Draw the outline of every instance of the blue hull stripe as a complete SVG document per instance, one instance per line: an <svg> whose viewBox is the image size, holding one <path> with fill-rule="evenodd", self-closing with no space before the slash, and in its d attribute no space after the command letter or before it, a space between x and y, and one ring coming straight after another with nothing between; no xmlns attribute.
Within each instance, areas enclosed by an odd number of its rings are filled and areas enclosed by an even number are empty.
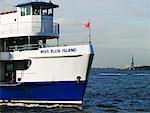
<svg viewBox="0 0 150 113"><path fill-rule="evenodd" d="M82 81L79 83L78 83L74 81L64 81L62 82L41 82L23 83L22 84L15 86L1 86L0 89L0 100L31 100L40 101L38 100L47 101L82 101L83 99L84 94L86 86L86 81Z"/></svg>

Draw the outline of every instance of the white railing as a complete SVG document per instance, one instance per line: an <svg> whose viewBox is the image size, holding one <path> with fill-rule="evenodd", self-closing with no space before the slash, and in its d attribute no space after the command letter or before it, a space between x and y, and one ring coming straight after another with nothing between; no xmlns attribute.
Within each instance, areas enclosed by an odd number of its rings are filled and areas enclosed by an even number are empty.
<svg viewBox="0 0 150 113"><path fill-rule="evenodd" d="M9 48L9 51L18 51L31 50L38 50L36 49L41 48L43 47L39 44L25 44L27 45L16 46L18 45L14 46L10 46Z"/></svg>
<svg viewBox="0 0 150 113"><path fill-rule="evenodd" d="M32 34L36 33L41 34L39 33L44 34L52 34L59 35L59 24L55 23L52 24L54 25L52 25L47 22L31 22L33 23L29 22L19 22L15 23L5 24L0 25L0 35L7 35L12 34L10 35L17 34Z"/></svg>
<svg viewBox="0 0 150 113"><path fill-rule="evenodd" d="M28 44L17 46L18 45L14 46L9 46L9 51L11 52L18 51L33 50L38 50L39 48L54 47L62 46L77 45L86 45L90 43L88 42L63 42L65 43L54 44L48 45L50 44Z"/></svg>

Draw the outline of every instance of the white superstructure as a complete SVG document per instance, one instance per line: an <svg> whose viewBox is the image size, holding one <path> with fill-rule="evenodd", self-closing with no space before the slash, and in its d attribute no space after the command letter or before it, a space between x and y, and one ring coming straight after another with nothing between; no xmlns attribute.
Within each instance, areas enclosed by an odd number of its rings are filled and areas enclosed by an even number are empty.
<svg viewBox="0 0 150 113"><path fill-rule="evenodd" d="M59 37L59 32L58 34L59 27L57 23L53 23L53 9L45 9L46 6L40 7L36 5L33 5L33 6L30 4L26 6L17 5L17 10L15 11L2 12L0 16L0 38L16 37L25 36L44 36ZM56 6L53 8L57 7L59 6Z"/></svg>
<svg viewBox="0 0 150 113"><path fill-rule="evenodd" d="M54 8L58 8L59 6L50 2L34 1L25 3L19 4L18 3L16 11L12 11L4 12L0 13L0 88L0 96L1 94L0 100L7 100L14 102L45 103L71 103L82 104L83 97L86 87L89 70L91 66L94 53L93 49L91 44L81 45L59 46L58 44L54 48L47 44L47 40L54 39L59 39L59 24L53 22Z"/></svg>

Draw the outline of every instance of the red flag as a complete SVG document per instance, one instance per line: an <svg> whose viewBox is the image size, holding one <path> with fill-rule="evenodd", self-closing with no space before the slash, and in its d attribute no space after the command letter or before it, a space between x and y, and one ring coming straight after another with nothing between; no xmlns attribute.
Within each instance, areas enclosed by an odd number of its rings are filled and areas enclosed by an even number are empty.
<svg viewBox="0 0 150 113"><path fill-rule="evenodd" d="M85 28L91 28L90 22L89 22L85 24L84 27Z"/></svg>

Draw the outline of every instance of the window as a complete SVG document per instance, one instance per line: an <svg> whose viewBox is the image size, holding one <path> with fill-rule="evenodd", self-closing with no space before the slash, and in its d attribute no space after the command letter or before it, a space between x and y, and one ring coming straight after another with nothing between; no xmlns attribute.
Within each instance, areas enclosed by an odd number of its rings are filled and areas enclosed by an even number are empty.
<svg viewBox="0 0 150 113"><path fill-rule="evenodd" d="M32 7L28 6L26 8L26 15L30 15L31 13L31 8Z"/></svg>
<svg viewBox="0 0 150 113"><path fill-rule="evenodd" d="M53 15L53 9L48 9L48 15L54 16Z"/></svg>
<svg viewBox="0 0 150 113"><path fill-rule="evenodd" d="M40 7L38 6L33 6L33 15L40 15Z"/></svg>
<svg viewBox="0 0 150 113"><path fill-rule="evenodd" d="M21 7L21 16L25 16L25 7Z"/></svg>
<svg viewBox="0 0 150 113"><path fill-rule="evenodd" d="M51 9L42 9L42 13L41 11L42 15L47 16L53 16L53 10Z"/></svg>
<svg viewBox="0 0 150 113"><path fill-rule="evenodd" d="M6 71L11 72L13 71L13 64L7 64L6 67Z"/></svg>
<svg viewBox="0 0 150 113"><path fill-rule="evenodd" d="M15 82L16 77L14 69L14 65L11 63L9 63L4 66L6 66L5 71L5 82Z"/></svg>
<svg viewBox="0 0 150 113"><path fill-rule="evenodd" d="M48 13L47 9L42 9L42 15L46 15L44 16L48 15Z"/></svg>

